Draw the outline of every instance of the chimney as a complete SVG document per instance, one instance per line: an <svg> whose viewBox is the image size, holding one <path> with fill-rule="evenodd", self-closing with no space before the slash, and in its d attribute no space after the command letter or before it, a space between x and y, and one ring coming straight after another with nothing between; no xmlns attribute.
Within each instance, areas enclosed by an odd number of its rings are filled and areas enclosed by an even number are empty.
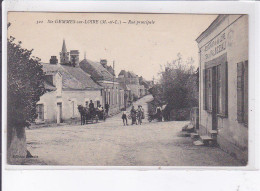
<svg viewBox="0 0 260 191"><path fill-rule="evenodd" d="M107 68L107 60L105 59L101 59L100 62L101 65L105 68Z"/></svg>
<svg viewBox="0 0 260 191"><path fill-rule="evenodd" d="M79 51L77 50L71 50L70 53L70 62L73 67L79 67Z"/></svg>
<svg viewBox="0 0 260 191"><path fill-rule="evenodd" d="M51 64L57 64L58 62L58 60L56 56L51 56L50 63Z"/></svg>

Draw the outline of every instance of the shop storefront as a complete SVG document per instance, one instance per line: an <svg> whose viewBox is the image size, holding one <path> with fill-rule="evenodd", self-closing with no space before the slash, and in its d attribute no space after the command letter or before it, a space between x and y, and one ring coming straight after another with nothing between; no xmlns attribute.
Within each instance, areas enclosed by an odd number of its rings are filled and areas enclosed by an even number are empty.
<svg viewBox="0 0 260 191"><path fill-rule="evenodd" d="M207 136L215 139L221 148L245 163L248 161L248 15L219 15L205 31L196 39L199 48L200 68L199 123L199 128L198 132L200 136Z"/></svg>

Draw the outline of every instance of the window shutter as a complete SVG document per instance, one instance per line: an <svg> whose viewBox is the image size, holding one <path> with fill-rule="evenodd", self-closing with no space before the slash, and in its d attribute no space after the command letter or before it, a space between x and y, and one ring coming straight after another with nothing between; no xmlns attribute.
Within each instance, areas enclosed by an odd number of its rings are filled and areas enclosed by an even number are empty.
<svg viewBox="0 0 260 191"><path fill-rule="evenodd" d="M225 62L221 64L221 72L220 76L221 80L221 90L220 94L221 92L222 103L219 104L222 104L222 112L221 112L226 118L228 115L228 64L229 63Z"/></svg>
<svg viewBox="0 0 260 191"><path fill-rule="evenodd" d="M245 61L244 64L244 123L247 124L248 124L248 61Z"/></svg>
<svg viewBox="0 0 260 191"><path fill-rule="evenodd" d="M206 105L207 101L206 98L207 100L206 91L206 82L207 84L206 79L206 69L203 69L203 109L206 110L207 110L207 103Z"/></svg>
<svg viewBox="0 0 260 191"><path fill-rule="evenodd" d="M237 119L239 123L243 122L243 62L241 62L237 64Z"/></svg>

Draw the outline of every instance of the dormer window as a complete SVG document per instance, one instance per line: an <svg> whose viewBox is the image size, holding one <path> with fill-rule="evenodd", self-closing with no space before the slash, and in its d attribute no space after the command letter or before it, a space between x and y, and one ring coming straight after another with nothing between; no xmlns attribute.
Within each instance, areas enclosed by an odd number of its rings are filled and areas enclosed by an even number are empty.
<svg viewBox="0 0 260 191"><path fill-rule="evenodd" d="M54 82L53 75L45 75L45 79L49 84L54 85Z"/></svg>

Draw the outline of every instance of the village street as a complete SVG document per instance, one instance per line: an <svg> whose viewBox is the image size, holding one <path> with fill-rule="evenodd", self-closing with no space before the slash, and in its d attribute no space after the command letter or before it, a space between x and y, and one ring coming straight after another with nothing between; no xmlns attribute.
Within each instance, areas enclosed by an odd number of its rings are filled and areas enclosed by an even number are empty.
<svg viewBox="0 0 260 191"><path fill-rule="evenodd" d="M218 166L241 165L240 163L218 148L214 147L196 146L192 144L193 140L189 137L178 136L183 126L188 123L179 121L165 122L148 122L146 112L146 117L142 125L135 125L123 126L121 118L121 114L111 117L105 122L100 122L97 124L67 126L49 127L34 129L29 129L26 131L27 141L27 146L32 155L38 156L38 159L49 165L66 165L117 166L195 166ZM146 102L152 99L152 95L148 95L135 103L135 105L141 104L147 112L147 106Z"/></svg>

